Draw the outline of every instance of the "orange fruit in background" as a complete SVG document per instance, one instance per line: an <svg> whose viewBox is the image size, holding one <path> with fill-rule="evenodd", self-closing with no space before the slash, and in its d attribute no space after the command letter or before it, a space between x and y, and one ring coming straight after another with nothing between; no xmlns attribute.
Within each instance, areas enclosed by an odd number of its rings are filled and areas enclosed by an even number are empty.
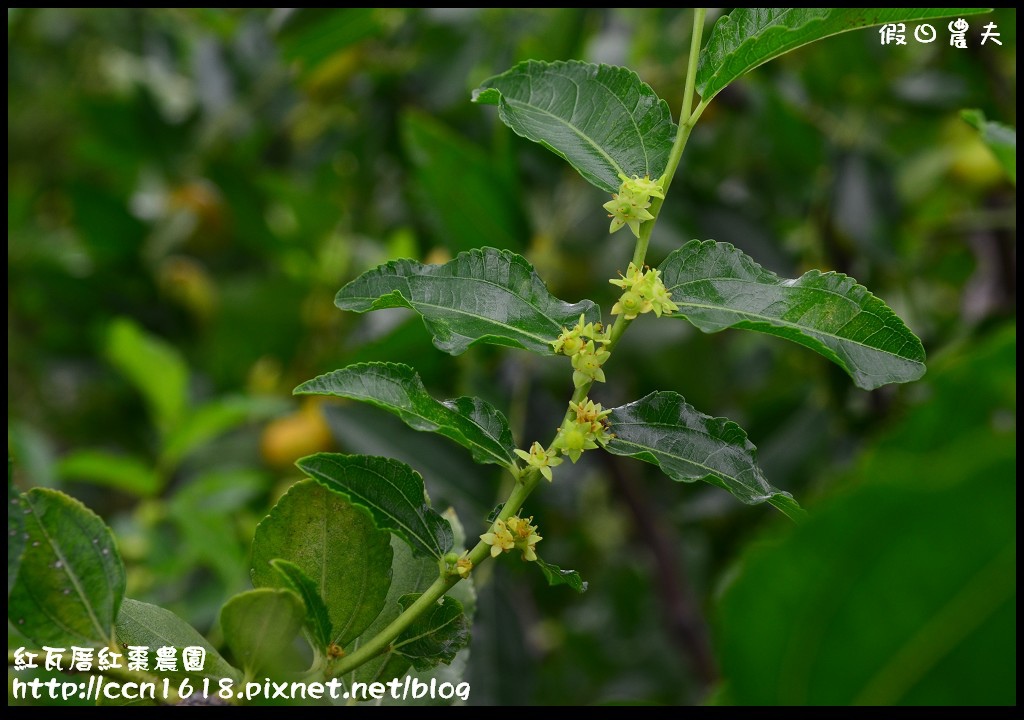
<svg viewBox="0 0 1024 720"><path fill-rule="evenodd" d="M321 410L321 402L317 399L310 398L304 400L302 406L293 413L268 423L263 432L261 440L261 453L265 461L270 465L277 468L289 467L300 458L314 453L331 449L334 445L332 434Z"/></svg>

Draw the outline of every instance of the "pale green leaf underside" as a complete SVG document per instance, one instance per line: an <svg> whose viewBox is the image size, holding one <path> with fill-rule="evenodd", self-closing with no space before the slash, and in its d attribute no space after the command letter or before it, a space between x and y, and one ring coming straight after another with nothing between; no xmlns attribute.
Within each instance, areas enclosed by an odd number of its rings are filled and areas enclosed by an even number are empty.
<svg viewBox="0 0 1024 720"><path fill-rule="evenodd" d="M232 667L201 634L185 621L169 610L147 603L125 598L121 606L116 622L117 641L122 647L130 645L149 647L153 653L159 647L174 647L177 652L178 668L177 672L160 672L161 676L166 674L173 678L188 677L207 677L216 680L226 677L241 680L239 671ZM181 649L196 646L205 649L206 655L202 670L193 672L184 671Z"/></svg>
<svg viewBox="0 0 1024 720"><path fill-rule="evenodd" d="M463 252L444 265L425 265L412 260L392 261L369 271L350 282L338 292L334 303L341 309L358 312L397 307L413 309L421 315L438 348L456 356L478 342L525 349L544 355L553 355L551 343L565 327L575 325L582 313L588 322L600 322L600 310L588 299L572 305L553 297L527 260L512 252L489 248Z"/></svg>
<svg viewBox="0 0 1024 720"><path fill-rule="evenodd" d="M430 507L421 476L407 465L391 458L331 453L319 453L300 459L296 464L302 471L328 488L347 497L351 502L368 510L378 528L390 531L407 542L415 553L439 558L452 549L454 542L452 528L444 518Z"/></svg>
<svg viewBox="0 0 1024 720"><path fill-rule="evenodd" d="M317 482L307 480L295 484L278 502L255 531L252 552L252 576L255 587L294 588L293 583L302 582L293 572L291 582L281 576L288 568L274 569L273 562L282 560L292 563L314 583L314 591L297 591L304 600L310 637L316 641L322 652L332 641L342 647L360 634L380 612L389 588L392 557L389 534L376 528L369 515L340 494ZM306 596L316 594L328 608L329 624L317 617L319 610L314 599ZM329 625L329 636L326 643L320 644L325 625Z"/></svg>
<svg viewBox="0 0 1024 720"><path fill-rule="evenodd" d="M492 406L479 398L464 397L438 402L427 392L418 374L410 366L394 363L373 362L349 366L307 381L295 389L294 394L311 394L330 395L363 401L395 414L411 427L420 431L436 432L451 439L470 450L475 461L511 467L514 463L514 443L506 418Z"/></svg>
<svg viewBox="0 0 1024 720"><path fill-rule="evenodd" d="M415 556L409 545L396 536L391 542L394 558L392 565L392 581L381 613L356 641L344 649L347 655L353 652L365 642L374 637L398 617L403 608L399 601L402 596L425 591L438 576L438 563L429 557ZM410 667L410 661L404 656L388 651L360 666L342 678L345 682L385 682L404 675ZM456 589L470 581L460 582Z"/></svg>
<svg viewBox="0 0 1024 720"><path fill-rule="evenodd" d="M220 622L226 642L236 660L243 668L247 680L276 668L284 654L288 652L303 623L305 609L302 600L293 591L261 588L235 595L222 608Z"/></svg>
<svg viewBox="0 0 1024 720"><path fill-rule="evenodd" d="M889 383L901 383L919 379L925 372L925 353L920 341L885 303L847 276L830 272L811 271L794 280L781 279L730 244L693 240L671 254L660 266L663 281L682 315L707 334L729 328L748 329L773 335L796 342L817 352L842 367L859 387L870 390Z"/></svg>
<svg viewBox="0 0 1024 720"><path fill-rule="evenodd" d="M407 658L415 669L420 671L429 669L441 663L450 664L460 650L469 644L470 637L469 624L465 617L461 603L453 597L445 596L413 622L393 643L393 651ZM413 593L402 597L398 600L403 609L407 609L420 595Z"/></svg>
<svg viewBox="0 0 1024 720"><path fill-rule="evenodd" d="M332 632L332 624L329 613L316 583L295 563L279 558L270 561L270 565L279 572L288 587L302 598L306 609L305 628L314 647L321 652L326 651L334 639Z"/></svg>
<svg viewBox="0 0 1024 720"><path fill-rule="evenodd" d="M631 457L657 465L673 480L688 482L701 480L725 489L745 504L768 502L791 517L798 518L802 511L790 495L769 484L756 462L756 449L739 426L724 418L716 418L700 413L675 392L664 391L652 393L635 402L613 409L608 419L615 437L605 447L612 454Z"/></svg>
<svg viewBox="0 0 1024 720"><path fill-rule="evenodd" d="M982 139L990 149L1002 166L1012 183L1016 185L1016 133L1015 128L993 121L988 121L981 110L974 109L961 111L961 117L973 127L979 131Z"/></svg>
<svg viewBox="0 0 1024 720"><path fill-rule="evenodd" d="M983 8L736 8L717 22L706 45L701 53L698 65L696 87L703 101L707 102L733 81L762 64L790 51L823 38L849 31L886 24L960 16L988 12Z"/></svg>
<svg viewBox="0 0 1024 720"><path fill-rule="evenodd" d="M565 159L588 181L607 192L616 193L624 176L659 178L665 170L676 131L669 108L635 72L625 68L574 61L549 63L526 61L484 82L473 94L473 102L498 105L500 119L520 136L541 144Z"/></svg>
<svg viewBox="0 0 1024 720"><path fill-rule="evenodd" d="M114 625L125 591L125 570L110 530L98 516L78 501L55 490L37 488L17 498L19 511L23 513L23 531L24 549L19 571L8 598L8 618L21 634L39 645L65 646L70 643L85 645L112 643Z"/></svg>

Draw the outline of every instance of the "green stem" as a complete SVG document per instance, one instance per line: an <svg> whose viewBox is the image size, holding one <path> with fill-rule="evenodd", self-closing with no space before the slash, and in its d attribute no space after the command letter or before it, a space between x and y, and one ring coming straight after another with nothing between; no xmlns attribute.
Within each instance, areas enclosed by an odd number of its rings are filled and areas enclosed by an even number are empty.
<svg viewBox="0 0 1024 720"><path fill-rule="evenodd" d="M348 673L376 657L391 650L393 641L463 578L456 574L442 574L400 615L372 639L353 653L342 658L327 671L331 675L337 677ZM663 189L667 192L678 166L690 132L706 105L703 101L696 109L692 109L697 67L706 12L706 8L696 8L695 12L683 102L680 115L681 120L662 182ZM539 483L542 475L534 468L529 467L516 474L515 485L489 531L493 532L496 521L504 521L516 514ZM641 226L632 261L638 267L642 267L663 200L656 198L651 205L650 211L654 218ZM610 353L631 322L619 314L610 331L610 341L605 347ZM490 557L491 546L480 541L466 554L474 568ZM586 398L592 386L592 381L574 389L571 402L578 403ZM571 417L572 411L567 409L566 418Z"/></svg>
<svg viewBox="0 0 1024 720"><path fill-rule="evenodd" d="M706 104L703 100L695 110L693 104L697 71L706 12L706 8L695 8L690 49L683 98L680 110L680 122L663 178L662 188L666 195L674 177L690 134ZM657 199L652 204L651 213L657 217L658 213L655 208L660 209L663 200Z"/></svg>
<svg viewBox="0 0 1024 720"><path fill-rule="evenodd" d="M400 615L372 639L353 653L340 659L329 672L334 676L340 676L355 669L383 653L388 652L391 648L391 643L421 615L429 609L463 578L458 574L440 576ZM524 471L510 494L496 520L506 520L518 512L527 498L535 488L540 478L539 472ZM489 557L491 546L480 541L467 555L474 567Z"/></svg>
<svg viewBox="0 0 1024 720"><path fill-rule="evenodd" d="M703 100L694 110L693 105L697 71L707 8L694 8L693 27L682 104L680 110L680 122L665 171L661 178L663 192L666 196L678 168L685 147L692 130L707 104ZM652 234L664 202L663 198L654 198L649 209L654 218L642 224L631 262L638 268L642 269ZM610 340L605 349L611 353L631 321L625 319L624 315L618 315L610 331Z"/></svg>

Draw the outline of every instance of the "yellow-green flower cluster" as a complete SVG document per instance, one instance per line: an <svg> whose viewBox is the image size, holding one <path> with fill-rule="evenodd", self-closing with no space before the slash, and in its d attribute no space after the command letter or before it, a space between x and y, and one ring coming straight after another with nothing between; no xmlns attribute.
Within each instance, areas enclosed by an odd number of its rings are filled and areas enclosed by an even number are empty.
<svg viewBox="0 0 1024 720"><path fill-rule="evenodd" d="M677 311L678 307L671 299L671 294L665 287L660 277L660 271L649 268L644 272L630 262L626 275L618 279L608 280L612 284L621 287L624 291L619 300L612 308L612 314L617 315L621 314L628 320L634 319L640 314L653 311L658 317Z"/></svg>
<svg viewBox="0 0 1024 720"><path fill-rule="evenodd" d="M570 415L563 423L552 447L569 456L574 464L578 460L583 451L596 448L603 445L614 436L608 431L607 417L611 411L602 409L601 404L596 404L587 398L579 403L570 402Z"/></svg>
<svg viewBox="0 0 1024 720"><path fill-rule="evenodd" d="M612 200L602 205L608 212L611 219L609 232L613 233L627 225L635 236L639 238L639 229L642 222L654 219L653 215L649 212L651 197L664 199L664 193L660 181L651 180L646 176L642 179L635 175L624 179L617 194L613 194Z"/></svg>
<svg viewBox="0 0 1024 720"><path fill-rule="evenodd" d="M551 343L555 352L569 356L574 369L573 376L574 386L579 387L594 381L605 382L605 376L601 367L611 354L602 347L610 341L607 334L603 332L601 323L584 323L585 318L582 314L578 323L571 329L563 328L563 332Z"/></svg>
<svg viewBox="0 0 1024 720"><path fill-rule="evenodd" d="M535 550L536 543L540 542L543 538L537 534L537 527L531 524L533 518L521 518L516 515L505 520L496 520L491 531L480 536L481 541L491 546L490 555L494 557L514 549L521 550L524 561L535 561L537 557Z"/></svg>
<svg viewBox="0 0 1024 720"><path fill-rule="evenodd" d="M534 442L528 452L519 449L515 449L515 453L521 458L526 461L529 466L539 469L542 476L550 482L553 478L550 468L561 464L563 460L554 453L548 453L539 442Z"/></svg>

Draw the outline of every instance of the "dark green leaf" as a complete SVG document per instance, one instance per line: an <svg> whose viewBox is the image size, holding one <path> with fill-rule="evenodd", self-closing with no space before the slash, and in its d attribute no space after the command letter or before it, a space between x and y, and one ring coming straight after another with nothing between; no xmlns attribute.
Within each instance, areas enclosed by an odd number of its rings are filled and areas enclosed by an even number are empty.
<svg viewBox="0 0 1024 720"><path fill-rule="evenodd" d="M169 610L143 602L125 598L121 606L115 625L117 641L122 647L130 645L150 647L154 652L158 648L167 646L176 648L178 671L163 673L173 678L194 677L206 677L216 680L226 677L241 680L240 673L224 659L210 643L190 625ZM182 661L182 649L189 646L202 648L207 652L202 670L193 672L185 671Z"/></svg>
<svg viewBox="0 0 1024 720"><path fill-rule="evenodd" d="M469 142L432 118L418 112L405 112L401 121L402 142L415 170L415 189L419 208L435 230L438 240L454 252L469 250L480 246L482 238L497 247L516 249L523 247L530 236L529 227L519 202L514 172L502 172L503 167L494 155Z"/></svg>
<svg viewBox="0 0 1024 720"><path fill-rule="evenodd" d="M125 592L125 570L110 530L99 517L79 502L57 491L37 488L17 498L23 514L25 547L19 572L9 596L8 619L22 635L39 645L60 645L64 643L107 644L113 642L113 626Z"/></svg>
<svg viewBox="0 0 1024 720"><path fill-rule="evenodd" d="M986 120L984 113L980 110L962 110L961 117L973 127L979 131L983 140L994 154L1004 169L1012 183L1016 185L1016 134L1015 129L997 122Z"/></svg>
<svg viewBox="0 0 1024 720"><path fill-rule="evenodd" d="M178 351L160 338L150 335L127 318L120 318L112 322L106 338L105 354L109 361L130 380L145 398L150 410L154 423L162 433L167 433L174 429L184 416L188 406L188 372L186 364Z"/></svg>
<svg viewBox="0 0 1024 720"><path fill-rule="evenodd" d="M506 418L489 404L477 398L466 397L440 402L428 394L417 372L407 365L376 362L350 366L318 377L304 383L294 390L295 394L312 394L331 395L364 401L395 414L415 430L436 432L468 448L477 462L498 464L508 467L514 465L514 443Z"/></svg>
<svg viewBox="0 0 1024 720"><path fill-rule="evenodd" d="M390 531L405 540L415 552L439 558L453 548L453 533L450 524L430 507L421 476L407 465L389 458L329 453L319 453L299 460L296 465L304 472L330 489L347 497L355 504L367 508L377 527Z"/></svg>
<svg viewBox="0 0 1024 720"><path fill-rule="evenodd" d="M332 404L323 408L333 435L339 446L353 453L390 457L414 466L424 479L426 486L448 497L459 497L481 511L493 499L493 490L476 478L479 471L470 456L440 436L413 431L393 415L380 412L370 406L359 404Z"/></svg>
<svg viewBox="0 0 1024 720"><path fill-rule="evenodd" d="M468 646L470 638L469 625L464 615L461 603L451 596L445 596L410 625L393 643L393 651L408 659L416 670L426 670L434 667L440 663L450 664L460 649ZM404 611L418 599L421 595L413 593L401 597L399 601Z"/></svg>
<svg viewBox="0 0 1024 720"><path fill-rule="evenodd" d="M657 465L673 480L688 482L702 480L727 490L744 503L753 504L768 502L796 520L802 512L790 495L771 486L756 463L756 449L739 426L724 418L715 418L696 411L676 392L654 392L635 402L613 409L608 419L615 437L605 447L612 454L636 458Z"/></svg>
<svg viewBox="0 0 1024 720"><path fill-rule="evenodd" d="M847 276L831 272L809 271L796 280L781 279L730 244L693 240L669 255L659 268L665 285L683 315L704 332L710 333L729 328L747 329L782 337L814 350L842 367L859 387L870 390L888 383L914 381L925 373L925 354L920 341L885 303Z"/></svg>
<svg viewBox="0 0 1024 720"><path fill-rule="evenodd" d="M297 564L278 558L270 561L272 567L277 570L286 582L287 586L302 598L306 608L305 629L309 633L312 645L319 650L326 650L333 641L332 625L327 608L316 584Z"/></svg>
<svg viewBox="0 0 1024 720"><path fill-rule="evenodd" d="M359 312L396 307L411 308L420 314L437 347L453 355L460 354L477 342L522 348L544 355L553 354L550 342L560 334L563 327L574 326L583 314L588 322L600 322L600 310L589 300L568 304L552 296L529 262L517 254L490 247L463 253L444 265L426 265L410 260L391 261L365 273L338 291L335 303L341 309Z"/></svg>
<svg viewBox="0 0 1024 720"><path fill-rule="evenodd" d="M247 680L279 669L281 657L286 654L302 626L305 613L303 602L300 597L290 590L279 590L263 588L237 594L222 607L220 621L225 640L236 662L242 666Z"/></svg>
<svg viewBox="0 0 1024 720"><path fill-rule="evenodd" d="M502 74L489 79L473 93L473 102L498 105L500 119L519 135L541 144L567 160L589 182L610 193L618 192L622 177L635 175L657 179L664 173L676 132L669 108L633 71L625 68L574 61L548 63L527 60Z"/></svg>
<svg viewBox="0 0 1024 720"><path fill-rule="evenodd" d="M252 549L253 581L257 587L292 587L272 565L278 558L292 563L314 583L315 593L327 607L329 623L316 616L319 609L306 603L308 618L312 613L311 639L318 642L325 626L331 629L329 641L316 647L323 652L332 641L342 647L361 634L380 612L389 588L392 557L389 534L377 529L369 515L329 487L308 480L294 484L256 529ZM300 594L305 600L307 593L303 590Z"/></svg>
<svg viewBox="0 0 1024 720"><path fill-rule="evenodd" d="M840 33L879 25L975 14L988 11L982 8L737 8L717 21L706 46L701 53L698 65L696 87L703 101L708 101L730 83L763 63L809 43Z"/></svg>
<svg viewBox="0 0 1024 720"><path fill-rule="evenodd" d="M81 450L64 457L57 465L57 474L64 480L86 481L96 485L112 487L140 497L150 497L159 492L163 484L159 475L150 464L136 457L120 455L100 450Z"/></svg>
<svg viewBox="0 0 1024 720"><path fill-rule="evenodd" d="M582 593L586 591L588 586L587 582L582 580L578 572L573 570L563 570L558 566L546 562L542 559L538 557L534 563L541 571L544 575L547 581L549 586L566 585L578 593Z"/></svg>

